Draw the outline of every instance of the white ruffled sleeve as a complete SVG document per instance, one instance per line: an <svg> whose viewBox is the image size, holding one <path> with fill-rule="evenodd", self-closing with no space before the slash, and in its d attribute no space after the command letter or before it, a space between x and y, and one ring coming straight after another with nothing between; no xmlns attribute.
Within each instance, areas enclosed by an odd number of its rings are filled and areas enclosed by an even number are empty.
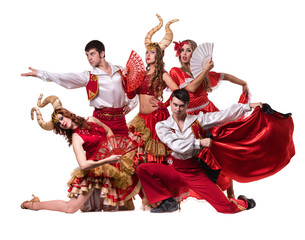
<svg viewBox="0 0 305 240"><path fill-rule="evenodd" d="M37 73L37 77L47 82L54 82L59 85L68 89L72 89L76 88L85 87L87 84L89 80L89 73L90 72L86 71L82 73L52 73L45 71L38 70Z"/></svg>
<svg viewBox="0 0 305 240"><path fill-rule="evenodd" d="M239 104L234 104L230 107L224 110L223 110L216 112L210 112L203 114L201 111L198 117L198 120L204 129L208 129L212 127L217 126L224 124L228 122L234 121L241 117L247 112L251 111L249 104L243 104L237 103Z"/></svg>

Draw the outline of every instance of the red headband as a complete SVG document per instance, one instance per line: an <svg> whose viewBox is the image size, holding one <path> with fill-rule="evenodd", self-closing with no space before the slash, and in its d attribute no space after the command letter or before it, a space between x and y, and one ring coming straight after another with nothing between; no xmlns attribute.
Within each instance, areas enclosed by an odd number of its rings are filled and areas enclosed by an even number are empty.
<svg viewBox="0 0 305 240"><path fill-rule="evenodd" d="M179 42L181 41L177 42L174 41L173 43L175 44L174 49L176 52L176 57L178 57L179 56L181 52L181 48L182 48L184 44L189 44L189 42L187 41Z"/></svg>

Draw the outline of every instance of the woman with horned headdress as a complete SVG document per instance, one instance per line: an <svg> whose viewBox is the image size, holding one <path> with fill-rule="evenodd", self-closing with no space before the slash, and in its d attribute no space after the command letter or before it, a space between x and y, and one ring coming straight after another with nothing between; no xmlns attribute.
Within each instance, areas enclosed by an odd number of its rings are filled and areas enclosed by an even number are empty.
<svg viewBox="0 0 305 240"><path fill-rule="evenodd" d="M140 135L144 145L146 161L149 162L165 163L168 150L165 146L159 139L155 131L155 125L156 123L169 117L169 113L166 107L162 103L162 96L163 90L167 87L173 90L178 89L178 86L173 81L169 75L164 69L163 57L165 48L170 44L173 38L173 33L169 27L169 25L179 20L176 19L168 22L165 27L166 34L161 42L157 43L151 41L152 36L163 26L163 20L158 14L157 16L159 20L159 25L149 31L145 39L146 53L145 58L147 65L144 79L141 85L134 92L127 94L131 99L138 93L140 106L139 114L128 124L132 132Z"/></svg>
<svg viewBox="0 0 305 240"><path fill-rule="evenodd" d="M34 196L32 200L23 202L20 208L35 210L49 210L73 213L80 209L83 211L92 211L103 210L103 203L109 208L118 206L124 209L134 209L132 199L140 190L141 186L135 174L135 164L136 155L134 150L138 148L138 145L128 137L120 135L114 136L111 129L94 117L83 118L74 114L63 108L59 99L55 96L48 96L41 104L42 93L38 100L38 107L43 107L50 103L54 106L54 110L51 121L45 122L42 117L39 108L32 108L31 115L33 120L36 111L38 124L45 130L53 130L56 134L63 135L68 142L69 146L72 145L77 160L80 168L74 171L68 184L69 188L69 192L68 197L72 198L68 202L59 200L40 202L39 198Z"/></svg>

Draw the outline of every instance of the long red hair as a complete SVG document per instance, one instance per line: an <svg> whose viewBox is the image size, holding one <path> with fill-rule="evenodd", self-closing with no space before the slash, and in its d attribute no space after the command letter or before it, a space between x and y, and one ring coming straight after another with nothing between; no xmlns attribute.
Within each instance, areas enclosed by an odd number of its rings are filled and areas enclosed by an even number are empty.
<svg viewBox="0 0 305 240"><path fill-rule="evenodd" d="M52 115L52 121L55 122L56 122L57 116L59 114L70 119L77 125L81 128L87 129L89 130L91 129L91 125L82 117L78 116L64 108L59 108L54 111ZM54 129L53 130L55 134L58 134L64 136L64 137L67 141L69 145L69 147L72 143L72 138L73 130L71 129L61 129L59 125L57 120L57 123L53 124L54 125Z"/></svg>
<svg viewBox="0 0 305 240"><path fill-rule="evenodd" d="M155 69L150 79L150 87L153 88L154 91L156 96L154 97L159 98L160 96L162 100L163 96L162 97L163 90L166 86L166 84L163 79L164 68L164 64L165 65L163 60L164 54L164 52L157 43L152 43L147 46L147 49L152 49L152 48L156 50L155 67ZM146 71L149 71L150 67L150 64L148 64L146 68Z"/></svg>

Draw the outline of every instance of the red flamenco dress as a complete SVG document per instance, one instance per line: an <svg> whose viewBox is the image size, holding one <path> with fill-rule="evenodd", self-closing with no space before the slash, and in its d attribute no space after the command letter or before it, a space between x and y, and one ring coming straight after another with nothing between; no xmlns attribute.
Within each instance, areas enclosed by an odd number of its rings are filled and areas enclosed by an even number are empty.
<svg viewBox="0 0 305 240"><path fill-rule="evenodd" d="M92 196L89 199L84 206L84 211L93 211L100 210L100 200L103 198L106 204L113 206L127 206L127 202L140 191L141 185L135 173L137 158L136 150L138 145L128 137L119 135L107 140L105 129L94 123L91 123L91 130L77 128L73 130L73 134L78 134L84 141L83 147L86 152L87 161L95 161L103 159L114 154L123 154L119 162L117 163L105 164L95 168L88 170L75 169L69 182L68 181L69 191L68 198L76 197L80 194L85 194L93 192Z"/></svg>
<svg viewBox="0 0 305 240"><path fill-rule="evenodd" d="M144 151L139 153L142 157L139 161L145 162L149 162L166 163L166 157L168 153L169 149L160 141L156 133L155 128L155 124L160 121L167 119L169 117L169 113L166 107L162 105L157 109L151 113L147 114L139 113L128 125L129 129L140 143ZM125 79L123 76L123 83L126 94L131 99L140 94L152 96L156 96L153 87L150 86L150 82L151 74L145 76L145 66L143 61L139 55L134 51L132 51L126 65L128 69L128 74Z"/></svg>
<svg viewBox="0 0 305 240"><path fill-rule="evenodd" d="M195 115L199 114L200 111L204 112L202 113L219 111L219 110L208 98L208 94L204 88L203 84L201 84L196 90L195 92L189 92L190 98L189 107L187 111L188 114ZM180 89L184 88L188 85L194 80L191 76L180 69L180 68L175 67L171 69L170 74L171 77L174 81L179 87ZM223 79L223 75L224 74L215 72L209 71L208 76L210 83L211 88L214 88L218 86Z"/></svg>
<svg viewBox="0 0 305 240"><path fill-rule="evenodd" d="M145 158L146 158L145 162L167 163L166 157L168 154L169 150L159 139L155 130L155 126L157 122L165 120L169 117L169 113L166 107L161 104L158 109L149 114L145 114L139 113L128 125L130 130L136 135L140 137L143 142L143 148L145 152ZM151 96L155 96L155 93L152 87L149 86L151 74L144 76L143 81L139 87L134 91L127 94L128 98L133 98L137 94L142 94Z"/></svg>

